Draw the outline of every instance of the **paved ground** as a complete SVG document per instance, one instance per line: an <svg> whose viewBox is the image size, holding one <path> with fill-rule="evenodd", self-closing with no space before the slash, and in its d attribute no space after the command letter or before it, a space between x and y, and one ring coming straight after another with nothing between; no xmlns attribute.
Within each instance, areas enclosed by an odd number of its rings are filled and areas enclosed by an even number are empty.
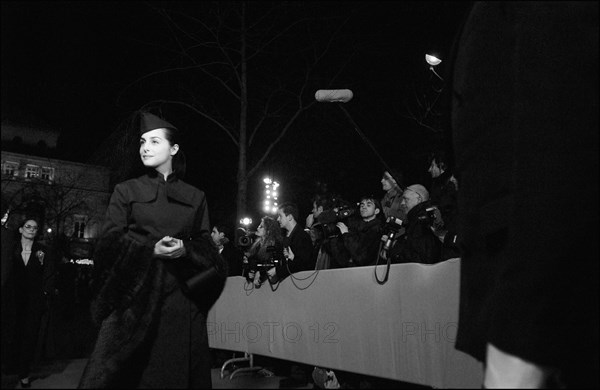
<svg viewBox="0 0 600 390"><path fill-rule="evenodd" d="M31 389L76 389L87 360L84 358L74 359L45 360L35 365L31 375ZM281 388L280 381L290 379L280 375L266 376L264 372L257 371L236 373L233 379L230 379L231 370L224 370L224 378L221 378L221 368L212 368L212 383L214 389L274 389ZM342 382L342 388L351 389L368 389L375 388L398 389L431 389L424 386L364 376L352 376L354 374L339 372L340 378L347 378L348 382ZM2 375L1 389L21 389L17 375ZM305 385L299 385L285 388L292 389L311 389L316 388L309 376L310 381ZM291 364L289 361L284 364Z"/></svg>
<svg viewBox="0 0 600 390"><path fill-rule="evenodd" d="M32 374L31 389L75 389L86 363L86 359L74 359L72 360L60 360L48 361L40 363ZM279 388L279 381L284 378L280 376L265 377L252 373L244 373L237 375L230 381L228 374L221 380L219 368L214 368L212 372L213 388L218 389L225 389L229 388L238 389L274 389ZM2 374L2 389L6 389L21 388L17 375L6 376ZM313 388L312 383L302 387L292 387L298 389L308 389Z"/></svg>

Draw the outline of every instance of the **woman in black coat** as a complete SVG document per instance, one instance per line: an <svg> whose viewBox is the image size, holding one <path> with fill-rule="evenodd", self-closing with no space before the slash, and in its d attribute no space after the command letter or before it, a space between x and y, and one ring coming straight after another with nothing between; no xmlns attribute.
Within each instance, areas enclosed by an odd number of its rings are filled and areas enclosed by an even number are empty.
<svg viewBox="0 0 600 390"><path fill-rule="evenodd" d="M120 183L116 187L110 201L103 230L95 252L96 282L99 292L92 305L92 317L101 326L96 344L79 384L79 388L211 388L210 358L206 325L207 312L221 292L227 275L226 264L211 241L207 205L204 193L181 180L185 173L185 165L178 139L178 130L171 124L149 113L141 113L139 153L144 166L151 169L146 175ZM203 280L204 275L213 276Z"/></svg>
<svg viewBox="0 0 600 390"><path fill-rule="evenodd" d="M42 317L47 307L47 298L53 289L54 266L46 247L37 241L36 237L40 226L35 218L26 217L19 229L20 239L15 240L11 253L11 271L7 278L2 298L3 304L2 310L3 322L6 326L4 336L8 338L8 352L5 356L9 362L9 371L16 370L19 375L22 387L30 387L29 372L35 355ZM11 363L17 367L10 367Z"/></svg>

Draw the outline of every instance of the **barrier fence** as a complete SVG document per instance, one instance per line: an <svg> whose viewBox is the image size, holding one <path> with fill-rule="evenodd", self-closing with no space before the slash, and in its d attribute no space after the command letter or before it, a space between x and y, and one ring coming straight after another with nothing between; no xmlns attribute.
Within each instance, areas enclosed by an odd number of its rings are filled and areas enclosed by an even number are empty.
<svg viewBox="0 0 600 390"><path fill-rule="evenodd" d="M382 281L386 266L351 268L300 272L283 280L274 291L267 283L257 290L241 276L229 277L222 294L208 314L209 347L272 357L323 367L442 388L481 388L484 367L478 361L454 348L458 319L460 259L452 259L441 263L430 265L412 263L391 265L388 283L381 285L376 282L374 270Z"/></svg>

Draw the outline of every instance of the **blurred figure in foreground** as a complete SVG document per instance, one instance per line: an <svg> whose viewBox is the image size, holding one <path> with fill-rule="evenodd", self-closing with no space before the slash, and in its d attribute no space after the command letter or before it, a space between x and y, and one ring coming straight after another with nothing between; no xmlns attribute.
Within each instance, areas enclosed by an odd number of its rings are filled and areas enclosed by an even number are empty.
<svg viewBox="0 0 600 390"><path fill-rule="evenodd" d="M598 131L599 125L598 72L599 2L477 2L473 6L457 45L452 76L452 135L455 157L455 174L458 180L459 240L462 251L459 324L456 347L485 363L484 388L580 388L597 388L599 380L598 224Z"/></svg>

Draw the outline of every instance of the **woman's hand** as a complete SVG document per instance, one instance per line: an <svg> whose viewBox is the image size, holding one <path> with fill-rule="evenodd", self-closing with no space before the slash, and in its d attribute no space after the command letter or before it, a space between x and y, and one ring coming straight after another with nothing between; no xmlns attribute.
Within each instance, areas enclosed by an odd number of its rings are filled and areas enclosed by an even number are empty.
<svg viewBox="0 0 600 390"><path fill-rule="evenodd" d="M284 257L288 260L293 261L295 256L291 248L291 247L288 246L286 249L285 247L283 251Z"/></svg>
<svg viewBox="0 0 600 390"><path fill-rule="evenodd" d="M154 256L161 258L170 259L178 258L184 256L186 253L185 247L182 240L170 237L171 236L165 236L155 244L154 249Z"/></svg>
<svg viewBox="0 0 600 390"><path fill-rule="evenodd" d="M253 282L255 287L259 288L262 284L261 277L261 273L260 271L256 271Z"/></svg>
<svg viewBox="0 0 600 390"><path fill-rule="evenodd" d="M343 234L350 232L346 224L342 222L338 222L336 225L339 229L342 235Z"/></svg>

